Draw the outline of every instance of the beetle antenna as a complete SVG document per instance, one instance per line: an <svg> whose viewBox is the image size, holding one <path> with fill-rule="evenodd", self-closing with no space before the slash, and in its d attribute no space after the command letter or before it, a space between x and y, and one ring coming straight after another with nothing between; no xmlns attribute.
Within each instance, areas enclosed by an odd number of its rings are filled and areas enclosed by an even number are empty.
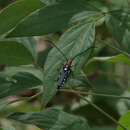
<svg viewBox="0 0 130 130"><path fill-rule="evenodd" d="M49 44L50 42L52 46L53 45L60 53L66 60L67 62L68 60L68 59L65 55L61 50L61 49L58 48L53 42L49 40L44 40L47 41Z"/></svg>
<svg viewBox="0 0 130 130"><path fill-rule="evenodd" d="M86 50L80 53L79 53L73 57L71 61L73 61L76 57L81 55L89 50L93 48L97 48L93 46L86 49Z"/></svg>

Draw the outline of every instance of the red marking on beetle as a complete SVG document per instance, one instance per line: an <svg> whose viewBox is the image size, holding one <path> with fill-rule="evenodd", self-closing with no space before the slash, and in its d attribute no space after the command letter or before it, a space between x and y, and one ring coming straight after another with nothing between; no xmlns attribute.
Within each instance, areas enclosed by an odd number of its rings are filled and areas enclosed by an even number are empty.
<svg viewBox="0 0 130 130"><path fill-rule="evenodd" d="M70 67L72 63L72 61L68 61L67 60L66 65Z"/></svg>

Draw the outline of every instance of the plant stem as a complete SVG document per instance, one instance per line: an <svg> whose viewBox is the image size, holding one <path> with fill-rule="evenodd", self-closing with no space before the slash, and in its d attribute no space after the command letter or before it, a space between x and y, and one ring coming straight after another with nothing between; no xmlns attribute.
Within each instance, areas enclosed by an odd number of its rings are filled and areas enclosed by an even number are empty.
<svg viewBox="0 0 130 130"><path fill-rule="evenodd" d="M37 94L30 97L23 97L9 102L8 104L12 104L20 101L29 101L35 98L41 94L42 94L42 91L38 93Z"/></svg>
<svg viewBox="0 0 130 130"><path fill-rule="evenodd" d="M91 92L86 92L80 91L69 89L61 89L59 90L65 92L69 92L76 93L86 95L91 95L96 96L107 97L121 99L126 99L130 100L130 97L117 96L113 95L103 94Z"/></svg>
<svg viewBox="0 0 130 130"><path fill-rule="evenodd" d="M96 109L104 115L110 119L116 124L118 125L125 130L129 130L128 129L116 120L110 115L104 111L99 107L85 98L81 95L77 93L74 94L76 94L81 98L87 102Z"/></svg>

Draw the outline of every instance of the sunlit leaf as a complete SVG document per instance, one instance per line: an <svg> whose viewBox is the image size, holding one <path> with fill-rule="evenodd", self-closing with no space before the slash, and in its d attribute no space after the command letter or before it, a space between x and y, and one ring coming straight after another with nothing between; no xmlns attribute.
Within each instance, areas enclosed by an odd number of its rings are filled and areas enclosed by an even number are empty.
<svg viewBox="0 0 130 130"><path fill-rule="evenodd" d="M123 115L120 119L119 122L123 125L128 129L130 129L130 111L129 111ZM119 126L118 125L117 130L125 130Z"/></svg>

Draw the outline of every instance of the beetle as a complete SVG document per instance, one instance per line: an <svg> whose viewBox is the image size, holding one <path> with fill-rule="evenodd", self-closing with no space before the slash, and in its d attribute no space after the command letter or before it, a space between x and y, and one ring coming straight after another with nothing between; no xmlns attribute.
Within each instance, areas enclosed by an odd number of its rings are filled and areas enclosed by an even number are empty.
<svg viewBox="0 0 130 130"><path fill-rule="evenodd" d="M63 67L59 77L57 87L58 89L62 87L67 79L71 71L71 67L72 61L68 60L64 66Z"/></svg>
<svg viewBox="0 0 130 130"><path fill-rule="evenodd" d="M72 58L70 59L72 60L68 60L68 59L65 55L52 41L46 40L48 42L52 44L61 54L64 58L65 58L66 62L62 68L62 70L61 70L57 83L58 81L57 86L57 87L59 90L62 86L63 88L64 83L68 80L67 79L69 76L71 72L72 62L76 57L82 55L85 51L86 53L89 49L96 48L92 46L83 51L84 52L79 53Z"/></svg>

